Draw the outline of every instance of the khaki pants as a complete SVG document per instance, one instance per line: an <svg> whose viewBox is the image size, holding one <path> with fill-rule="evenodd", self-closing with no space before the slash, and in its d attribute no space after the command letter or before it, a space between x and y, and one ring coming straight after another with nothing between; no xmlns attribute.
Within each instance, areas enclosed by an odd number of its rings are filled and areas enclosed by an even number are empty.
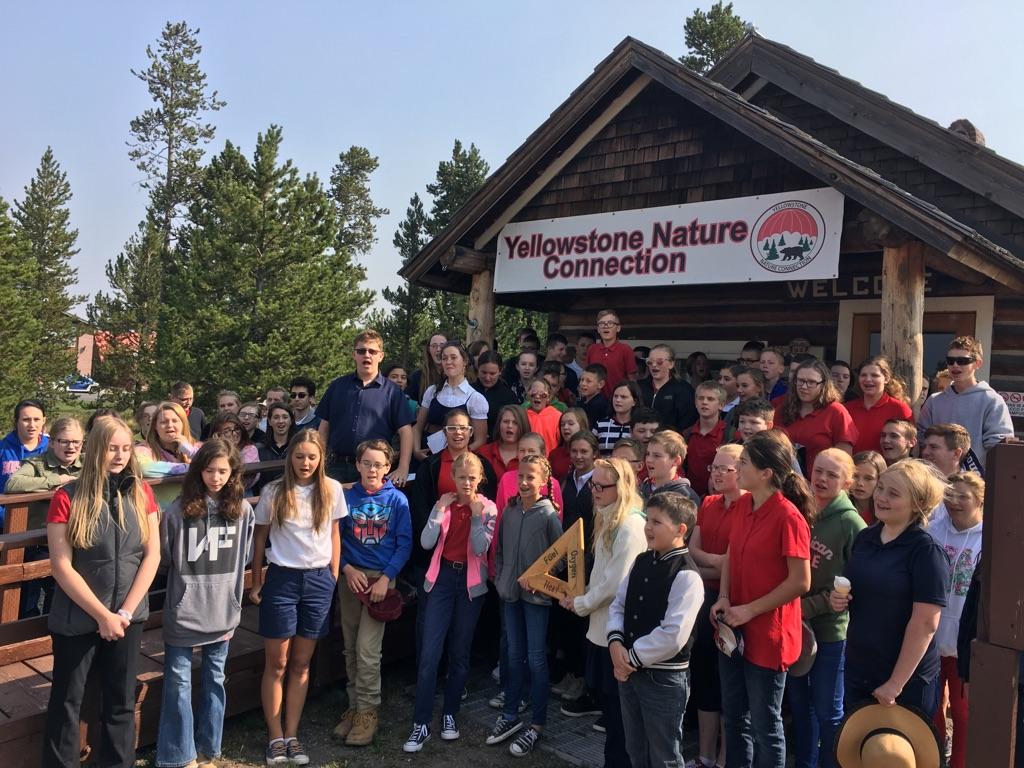
<svg viewBox="0 0 1024 768"><path fill-rule="evenodd" d="M349 707L361 712L378 708L381 702L381 679L380 674L382 642L386 624L370 617L367 609L351 591L342 573L338 583L339 600L341 609L341 623L343 633ZM366 575L370 586L382 575L380 571L361 569ZM395 586L392 579L390 586Z"/></svg>

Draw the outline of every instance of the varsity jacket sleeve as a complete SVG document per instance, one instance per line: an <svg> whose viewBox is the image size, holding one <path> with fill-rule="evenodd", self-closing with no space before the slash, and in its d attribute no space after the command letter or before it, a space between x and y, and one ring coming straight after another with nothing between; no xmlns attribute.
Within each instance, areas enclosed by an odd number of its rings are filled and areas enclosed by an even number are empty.
<svg viewBox="0 0 1024 768"><path fill-rule="evenodd" d="M410 557L412 549L412 528L410 511L408 501L400 491L395 490L392 495L391 503L393 504L392 519L396 536L396 545L382 573L390 579L394 579L402 569Z"/></svg>
<svg viewBox="0 0 1024 768"><path fill-rule="evenodd" d="M642 525L628 525L622 524L619 528L614 539L611 552L599 570L596 566L592 573L590 584L584 595L574 598L573 606L576 613L581 616L586 616L610 604L615 597L618 589L627 579L634 560L628 554L641 552L647 547Z"/></svg>
<svg viewBox="0 0 1024 768"><path fill-rule="evenodd" d="M485 498L483 504L483 510L481 516L473 516L471 520L470 544L473 554L483 557L489 549L494 533L496 514L496 508L493 502Z"/></svg>
<svg viewBox="0 0 1024 768"><path fill-rule="evenodd" d="M648 634L637 639L628 651L630 663L638 669L665 661L678 653L688 640L693 629L704 599L704 586L699 574L693 571L683 570L677 574L670 591L665 616L660 625Z"/></svg>
<svg viewBox="0 0 1024 768"><path fill-rule="evenodd" d="M624 608L629 581L629 571L619 585L609 608L606 626L607 634L607 640L609 644L613 641L617 641L625 645L624 626ZM629 569L630 573L635 564L635 558Z"/></svg>

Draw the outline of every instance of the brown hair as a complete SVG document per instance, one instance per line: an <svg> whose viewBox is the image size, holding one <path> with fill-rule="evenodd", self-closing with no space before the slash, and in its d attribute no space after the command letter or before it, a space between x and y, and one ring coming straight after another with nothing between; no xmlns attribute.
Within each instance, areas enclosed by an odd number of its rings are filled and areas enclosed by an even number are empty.
<svg viewBox="0 0 1024 768"><path fill-rule="evenodd" d="M559 418L559 442L562 443L561 428L563 419L568 415L573 415L577 422L580 431L590 431L590 426L589 419L585 410L578 407L574 407L566 410ZM575 438L575 434L571 437Z"/></svg>
<svg viewBox="0 0 1024 768"><path fill-rule="evenodd" d="M530 465L535 464L540 467L546 478L546 489L541 498L546 498L552 505L557 513L560 509L553 495L552 470L549 461L543 456L527 456L519 461L520 470L525 465ZM521 497L517 495L515 500L521 503Z"/></svg>
<svg viewBox="0 0 1024 768"><path fill-rule="evenodd" d="M885 380L884 391L889 396L904 402L909 402L907 389L902 379L894 374L891 362L887 356L883 355L875 355L863 361L858 368L858 376L864 367L871 365L878 367L881 371Z"/></svg>
<svg viewBox="0 0 1024 768"><path fill-rule="evenodd" d="M386 441L382 439L369 439L361 442L356 449L356 459L360 461L367 450L375 450L385 454L386 460L389 465L393 464L394 456L394 451L391 445Z"/></svg>
<svg viewBox="0 0 1024 768"><path fill-rule="evenodd" d="M238 450L225 439L214 437L206 442L194 456L184 480L181 495L181 507L183 519L194 519L205 515L207 506L206 501L207 489L201 474L215 458L227 458L230 468L230 476L218 495L217 505L218 513L228 520L236 520L241 516L244 493L241 477L242 464Z"/></svg>
<svg viewBox="0 0 1024 768"><path fill-rule="evenodd" d="M947 350L957 348L963 349L967 351L977 359L982 359L984 355L982 345L980 341L974 337L969 335L963 335L953 338L947 348Z"/></svg>
<svg viewBox="0 0 1024 768"><path fill-rule="evenodd" d="M955 450L959 447L964 455L970 450L971 444L970 434L962 425L949 423L933 425L926 429L923 436L926 439L933 436L940 436L944 441L948 450Z"/></svg>
<svg viewBox="0 0 1024 768"><path fill-rule="evenodd" d="M530 425L525 410L521 405L515 404L508 404L501 407L496 418L492 434L492 441L499 444L501 440L500 426L506 412L512 412L519 430L517 441L524 435L530 431Z"/></svg>
<svg viewBox="0 0 1024 768"><path fill-rule="evenodd" d="M296 490L298 483L292 460L293 455L299 445L314 444L321 455L314 475L313 483L315 487L311 499L313 515L313 529L318 532L323 531L329 520L331 510L335 502L333 490L327 482L325 468L326 454L323 443L317 430L307 428L299 431L290 439L283 478L273 481L276 492L272 502L271 515L272 522L279 527L297 514Z"/></svg>
<svg viewBox="0 0 1024 768"><path fill-rule="evenodd" d="M672 430L666 429L655 433L651 438L649 445L653 444L661 446L671 458L678 458L681 460L685 460L687 453L687 445L683 437L679 433Z"/></svg>
<svg viewBox="0 0 1024 768"><path fill-rule="evenodd" d="M781 420L783 425L791 424L800 417L801 402L798 396L797 376L801 370L813 370L822 380L818 394L813 403L813 410L817 411L833 403L841 402L841 398L832 380L829 368L821 361L817 359L812 359L798 365L792 376L781 413Z"/></svg>
<svg viewBox="0 0 1024 768"><path fill-rule="evenodd" d="M771 474L770 484L783 494L800 512L809 525L813 525L817 516L817 509L805 478L793 472L792 463L794 452L792 444L787 436L779 430L766 430L752 436L743 444L744 452L755 468L762 470L770 470Z"/></svg>

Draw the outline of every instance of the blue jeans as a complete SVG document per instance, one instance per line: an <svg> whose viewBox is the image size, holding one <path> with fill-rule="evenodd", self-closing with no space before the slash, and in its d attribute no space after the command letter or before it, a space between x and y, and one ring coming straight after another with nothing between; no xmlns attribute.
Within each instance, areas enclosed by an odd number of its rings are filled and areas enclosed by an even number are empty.
<svg viewBox="0 0 1024 768"><path fill-rule="evenodd" d="M682 768L684 764L682 753L683 718L690 690L690 670L672 670L642 669L630 675L626 683L619 683L619 694L626 747L633 768Z"/></svg>
<svg viewBox="0 0 1024 768"><path fill-rule="evenodd" d="M539 605L520 600L504 603L506 622L505 627L508 640L508 661L509 667L505 690L505 718L512 720L518 719L518 706L529 679L532 704L532 724L544 726L546 722L549 693L549 678L546 645L550 605Z"/></svg>
<svg viewBox="0 0 1024 768"><path fill-rule="evenodd" d="M786 694L792 713L792 731L796 754L795 759L795 768L834 768L833 748L836 731L843 718L845 640L833 642L820 642L813 665L808 674L802 677L786 676ZM819 754L819 740L822 746Z"/></svg>
<svg viewBox="0 0 1024 768"><path fill-rule="evenodd" d="M763 668L741 658L719 657L719 670L722 692L722 713L725 725L727 755L726 768L786 768L786 750L781 713L781 706L786 680L786 672Z"/></svg>
<svg viewBox="0 0 1024 768"><path fill-rule="evenodd" d="M459 712L462 693L468 677L470 654L473 636L486 595L481 595L471 600L468 595L466 572L442 563L424 611L423 643L419 659L413 723L431 723L434 696L438 670L447 637L448 664L442 713L455 715Z"/></svg>
<svg viewBox="0 0 1024 768"><path fill-rule="evenodd" d="M197 758L197 752L208 757L220 756L226 698L224 687L224 670L230 644L226 640L201 646L200 693L194 718L192 706L192 648L165 645L164 679L157 745L156 765L162 768L178 768Z"/></svg>

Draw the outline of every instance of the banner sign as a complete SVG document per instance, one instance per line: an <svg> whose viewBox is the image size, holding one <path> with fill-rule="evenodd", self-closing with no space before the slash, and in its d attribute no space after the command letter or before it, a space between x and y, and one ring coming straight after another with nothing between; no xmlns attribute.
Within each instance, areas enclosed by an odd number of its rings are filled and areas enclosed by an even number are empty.
<svg viewBox="0 0 1024 768"><path fill-rule="evenodd" d="M997 393L1003 398L1006 403L1011 416L1018 417L1024 417L1024 393L1018 392L1007 392L1001 391Z"/></svg>
<svg viewBox="0 0 1024 768"><path fill-rule="evenodd" d="M596 288L829 279L837 278L844 200L841 192L825 188L583 216L510 223L503 228L498 239L494 287L495 293Z"/></svg>

